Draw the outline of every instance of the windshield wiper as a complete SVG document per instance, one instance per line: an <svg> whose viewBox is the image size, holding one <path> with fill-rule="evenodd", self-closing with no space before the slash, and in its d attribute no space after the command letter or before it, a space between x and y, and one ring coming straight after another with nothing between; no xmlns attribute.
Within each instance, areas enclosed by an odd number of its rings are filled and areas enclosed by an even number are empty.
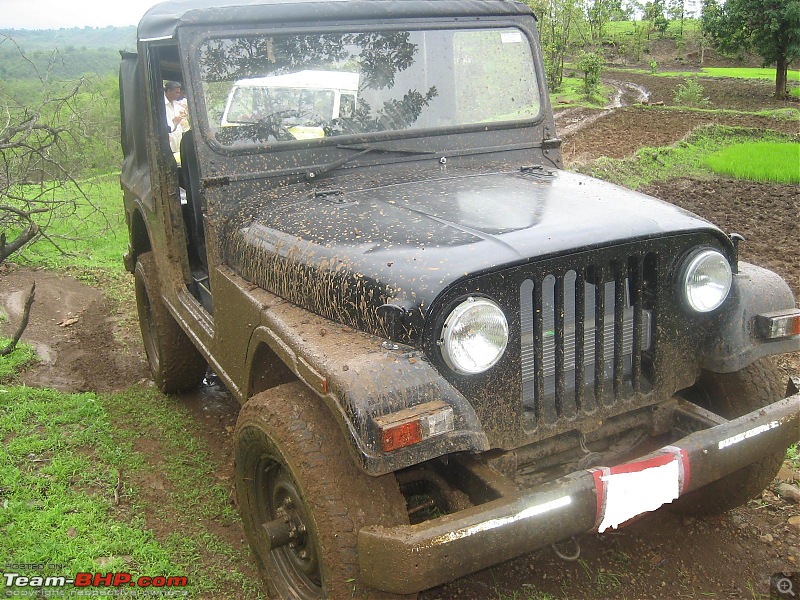
<svg viewBox="0 0 800 600"><path fill-rule="evenodd" d="M317 167L306 172L305 176L308 181L312 181L324 174L336 169L341 166L365 154L375 152L380 152L410 154L435 154L435 151L429 150L406 149L400 148L388 148L366 145L338 145L337 148L353 150L359 150L358 152L321 166Z"/></svg>

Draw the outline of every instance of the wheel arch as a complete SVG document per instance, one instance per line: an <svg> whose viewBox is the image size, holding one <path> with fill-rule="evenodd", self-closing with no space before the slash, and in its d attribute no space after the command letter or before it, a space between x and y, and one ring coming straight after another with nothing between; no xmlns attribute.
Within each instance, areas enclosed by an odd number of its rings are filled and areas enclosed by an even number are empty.
<svg viewBox="0 0 800 600"><path fill-rule="evenodd" d="M298 377L271 346L266 341L262 340L256 343L249 362L249 376L245 397L249 398L267 390L272 389L284 384L300 381Z"/></svg>
<svg viewBox="0 0 800 600"><path fill-rule="evenodd" d="M405 346L393 351L381 348L381 339L343 327L289 303L281 303L263 311L261 324L253 330L248 352L247 388L242 397L246 400L259 393L292 381L301 381L324 403L347 441L356 464L371 476L381 475L437 457L460 451L488 451L488 441L473 408L465 398L447 382L421 354ZM437 401L453 408L454 430L390 452L381 450L381 433L376 418L431 404Z"/></svg>
<svg viewBox="0 0 800 600"><path fill-rule="evenodd" d="M128 227L129 231L129 247L124 259L125 265L127 270L132 273L134 271L137 259L142 254L152 250L151 236L145 220L139 207L137 206L132 210L130 214Z"/></svg>

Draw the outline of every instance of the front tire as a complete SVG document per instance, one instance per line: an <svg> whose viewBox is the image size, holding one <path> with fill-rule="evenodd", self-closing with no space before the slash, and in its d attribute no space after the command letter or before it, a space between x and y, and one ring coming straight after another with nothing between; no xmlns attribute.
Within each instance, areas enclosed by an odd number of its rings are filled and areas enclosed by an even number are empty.
<svg viewBox="0 0 800 600"><path fill-rule="evenodd" d="M357 535L361 527L372 525L392 526L409 523L404 501L393 474L371 478L355 466L339 428L322 401L299 382L280 386L256 395L244 405L237 421L235 459L237 496L245 530L251 547L259 560L270 594L274 598L298 600L356 598L390 599L398 596L366 589L359 582ZM291 537L276 547L271 547L264 523L291 524Z"/></svg>
<svg viewBox="0 0 800 600"><path fill-rule="evenodd" d="M207 364L205 360L164 304L161 294L161 284L152 252L147 252L138 257L134 271L137 308L141 333L149 367L157 387L164 393L173 393L193 389L199 386L202 382L207 370Z"/></svg>
<svg viewBox="0 0 800 600"><path fill-rule="evenodd" d="M762 358L737 372L721 374L704 371L696 386L698 404L727 419L734 419L784 398L786 389L781 373L768 358ZM765 457L677 500L673 506L677 512L697 516L719 514L740 506L759 495L773 481L785 458L785 451L780 451Z"/></svg>

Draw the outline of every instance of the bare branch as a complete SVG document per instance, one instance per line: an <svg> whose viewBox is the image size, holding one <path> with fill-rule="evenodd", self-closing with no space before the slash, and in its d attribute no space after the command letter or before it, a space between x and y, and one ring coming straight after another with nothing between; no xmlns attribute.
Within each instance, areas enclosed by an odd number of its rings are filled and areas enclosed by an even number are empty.
<svg viewBox="0 0 800 600"><path fill-rule="evenodd" d="M5 261L6 258L17 251L34 238L40 233L40 229L38 225L32 222L29 227L15 238L11 243L6 243L6 235L4 232L0 241L0 264Z"/></svg>
<svg viewBox="0 0 800 600"><path fill-rule="evenodd" d="M18 328L12 337L11 341L4 348L0 349L0 356L5 356L11 354L15 349L21 337L28 325L31 309L35 296L35 289L36 285L34 281L24 305L22 319Z"/></svg>
<svg viewBox="0 0 800 600"><path fill-rule="evenodd" d="M51 208L47 207L37 208L33 209L29 209L25 211L9 206L0 205L0 212L10 212L16 214L22 218L27 219L34 214L50 212Z"/></svg>
<svg viewBox="0 0 800 600"><path fill-rule="evenodd" d="M50 80L60 57L57 49L46 58L46 65L35 56L33 61L10 36L0 33L0 43L13 46L40 84L40 89L19 101L7 90L0 90L0 227L8 228L15 233L22 231L12 243L3 243L0 262L35 239L42 239L63 254L69 254L70 248L82 223L97 223L98 233L111 227L110 221L91 194L91 183L86 183L87 166L82 158L86 149L97 143L97 124L89 120L87 114L97 116L97 98L103 95L89 88L91 80L85 77L66 83Z"/></svg>

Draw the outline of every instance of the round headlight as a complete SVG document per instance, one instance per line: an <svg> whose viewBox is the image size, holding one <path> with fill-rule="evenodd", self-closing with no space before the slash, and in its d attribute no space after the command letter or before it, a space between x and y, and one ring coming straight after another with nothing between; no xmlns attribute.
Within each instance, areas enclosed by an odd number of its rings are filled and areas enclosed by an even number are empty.
<svg viewBox="0 0 800 600"><path fill-rule="evenodd" d="M718 251L707 249L696 252L687 259L683 273L684 296L688 304L693 310L703 313L713 311L721 305L729 293L732 281L732 274L730 266L725 257Z"/></svg>
<svg viewBox="0 0 800 600"><path fill-rule="evenodd" d="M439 342L444 360L451 369L462 374L475 374L483 372L495 365L504 353L508 340L508 325L504 313L496 303L485 298L474 298L470 297L455 308L449 315L444 324Z"/></svg>

